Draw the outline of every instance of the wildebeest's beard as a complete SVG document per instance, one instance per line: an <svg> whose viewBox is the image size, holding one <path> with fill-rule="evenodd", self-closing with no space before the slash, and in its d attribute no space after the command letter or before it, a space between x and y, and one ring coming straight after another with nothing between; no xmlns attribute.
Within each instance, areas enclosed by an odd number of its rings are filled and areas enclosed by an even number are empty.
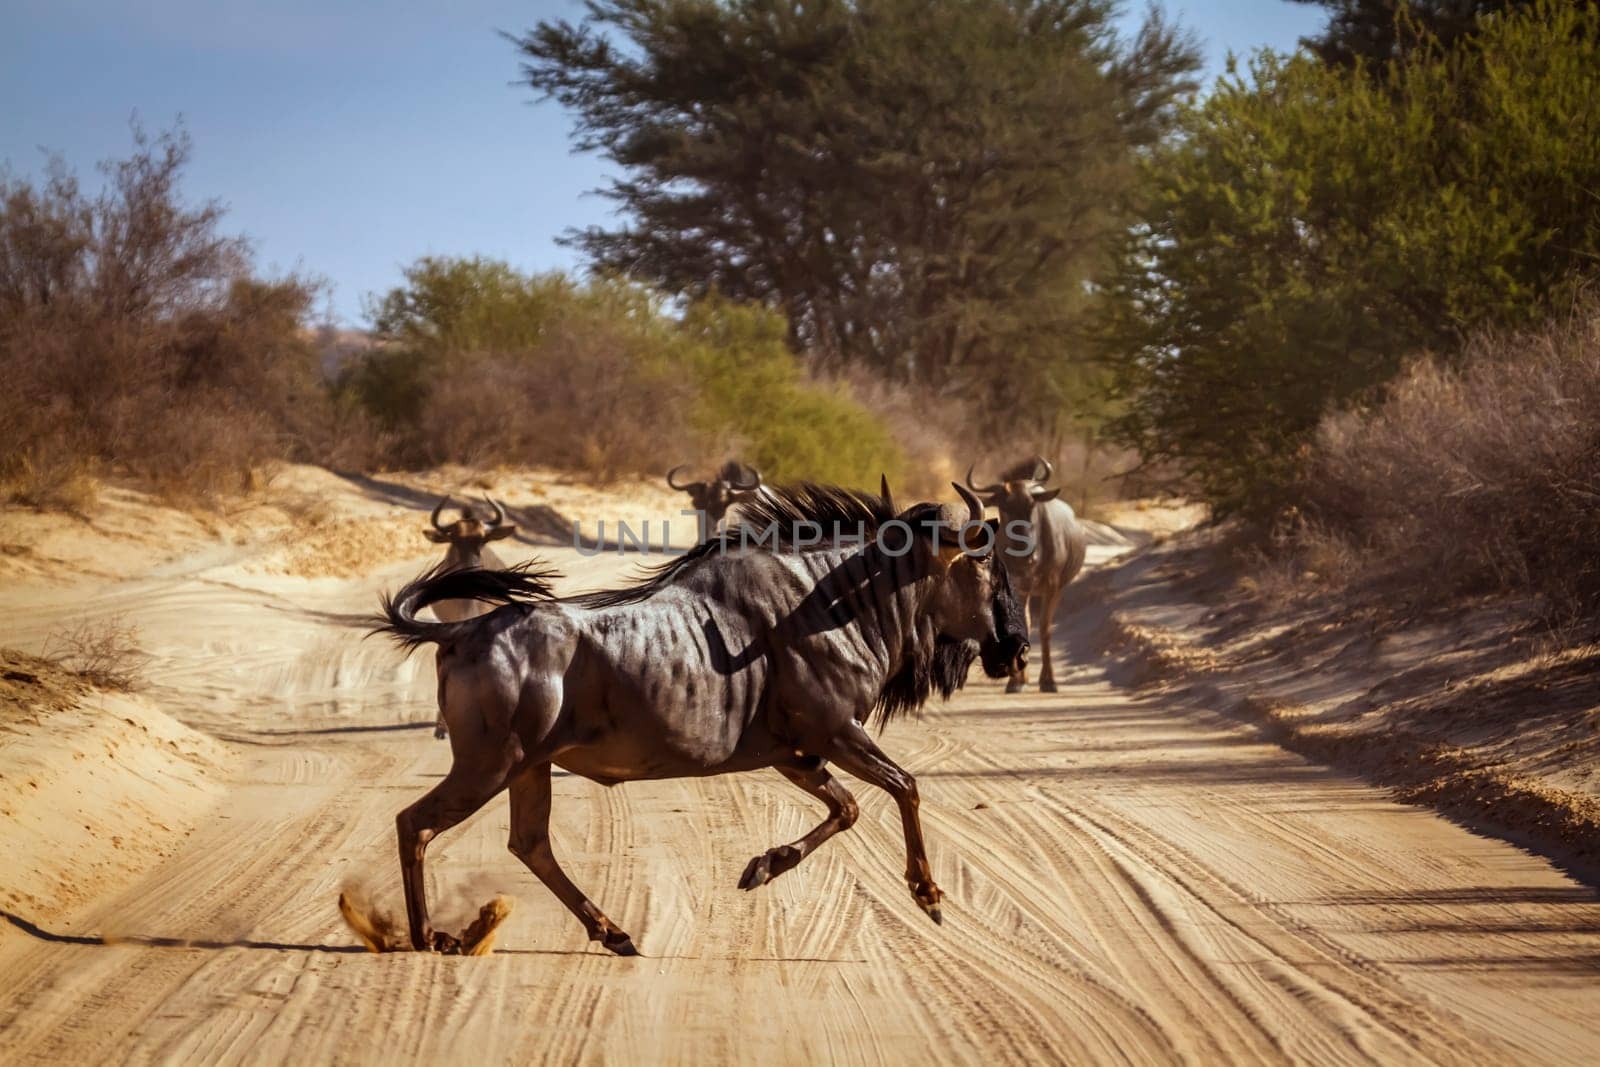
<svg viewBox="0 0 1600 1067"><path fill-rule="evenodd" d="M979 646L977 642L955 639L941 636L936 639L929 669L930 684L944 699L948 699L956 690L964 686L971 665L979 656Z"/></svg>
<svg viewBox="0 0 1600 1067"><path fill-rule="evenodd" d="M920 642L908 652L898 672L889 679L880 694L876 708L876 720L880 726L900 714L919 711L935 691L945 700L964 685L970 667L979 654L978 642L952 638L941 635L932 639L931 643Z"/></svg>
<svg viewBox="0 0 1600 1067"><path fill-rule="evenodd" d="M982 642L978 649L984 671L991 678L1005 678L1014 670L1025 666L1028 647L1026 620L1021 603L1012 590L1004 563L999 552L991 553L990 561L993 592L991 603L995 636Z"/></svg>

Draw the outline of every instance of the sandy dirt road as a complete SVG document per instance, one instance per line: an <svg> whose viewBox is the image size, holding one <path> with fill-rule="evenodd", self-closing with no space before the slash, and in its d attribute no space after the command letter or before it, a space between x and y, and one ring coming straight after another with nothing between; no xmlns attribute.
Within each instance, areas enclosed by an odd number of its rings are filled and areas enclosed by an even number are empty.
<svg viewBox="0 0 1600 1067"><path fill-rule="evenodd" d="M4 643L28 644L69 613L125 611L142 625L162 670L152 697L178 719L225 739L235 754L221 802L177 851L132 885L47 923L17 915L0 937L0 1063L615 1062L619 1063L1272 1062L1592 1062L1600 1052L1600 902L1548 864L1260 742L1245 726L1113 688L1091 666L1069 669L1059 695L1010 697L978 677L956 701L887 730L883 747L917 775L946 924L934 927L905 892L899 820L887 796L853 782L863 819L793 872L752 894L734 888L749 857L806 831L821 813L775 773L604 788L569 775L555 779L554 839L567 871L639 944L643 957L619 960L588 944L580 928L504 848L509 824L503 797L429 850L436 913L461 917L496 890L521 901L490 959L359 952L333 907L340 886L358 883L392 906L399 900L392 816L443 774L449 751L431 738L431 661L409 662L348 625L417 562L349 581L250 576L231 559L208 556L91 593L15 594ZM610 581L625 563L555 551L572 588Z"/></svg>

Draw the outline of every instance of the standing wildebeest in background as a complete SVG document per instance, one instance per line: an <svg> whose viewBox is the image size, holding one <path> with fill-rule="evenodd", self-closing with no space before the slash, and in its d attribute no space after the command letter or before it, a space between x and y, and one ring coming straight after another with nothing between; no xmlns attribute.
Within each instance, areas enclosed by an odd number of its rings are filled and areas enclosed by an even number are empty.
<svg viewBox="0 0 1600 1067"><path fill-rule="evenodd" d="M462 508L456 521L445 525L440 522L440 512L451 503L448 494L436 506L430 516L431 528L424 535L431 541L450 545L444 559L436 569L437 574L482 568L501 570L506 564L486 543L516 534L516 525L504 523L504 509L486 497L485 502L492 510L492 514L481 519L470 504ZM490 610L488 606L469 599L439 601L431 606L435 616L443 622L454 622L474 617ZM435 723L435 738L445 738L447 728L442 714Z"/></svg>
<svg viewBox="0 0 1600 1067"><path fill-rule="evenodd" d="M666 480L671 488L687 492L690 496L693 509L702 515L699 541L709 540L732 505L750 500L762 487L762 480L759 470L729 459L710 480L679 484L674 477L686 465L680 465L667 472Z"/></svg>
<svg viewBox="0 0 1600 1067"><path fill-rule="evenodd" d="M1044 489L1054 469L1043 457L1037 455L1002 472L1000 483L983 486L974 485L972 467L967 474L967 487L1000 512L1002 536L1000 542L1013 583L1026 615L1038 620L1040 657L1040 691L1056 692L1051 653L1051 634L1055 610L1063 588L1083 569L1088 542L1071 506L1057 498L1061 489ZM1026 667L1013 671L1006 692L1020 692L1026 684Z"/></svg>
<svg viewBox="0 0 1600 1067"><path fill-rule="evenodd" d="M796 842L772 848L748 863L739 886L751 890L788 870L857 818L856 802L825 766L830 761L894 796L903 819L909 888L922 910L940 922L940 896L925 852L915 780L882 752L864 727L920 708L935 690L948 698L978 657L989 676L1002 677L1026 659L1027 638L1001 555L973 531L970 552L951 531L983 519L982 503L958 485L966 506L919 504L896 517L889 499L815 485L772 490L746 505L744 522L668 564L632 587L566 598L551 595L548 572L530 569L425 574L385 600L380 627L409 649L436 643L441 713L448 719L453 762L443 781L397 817L397 829L411 944L418 950L460 951L453 936L432 930L425 897L424 854L428 843L510 787L510 848L608 950L634 955L632 940L569 880L552 853L549 832L552 763L599 783L705 776L772 767L829 809L823 822ZM417 619L419 608L451 598L474 598L501 605L489 615L447 625Z"/></svg>

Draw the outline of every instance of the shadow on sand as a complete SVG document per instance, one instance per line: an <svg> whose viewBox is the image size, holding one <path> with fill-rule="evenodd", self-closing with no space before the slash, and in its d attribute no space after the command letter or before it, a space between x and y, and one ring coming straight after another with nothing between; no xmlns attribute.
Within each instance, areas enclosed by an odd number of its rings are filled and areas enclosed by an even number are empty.
<svg viewBox="0 0 1600 1067"><path fill-rule="evenodd" d="M355 944L302 943L240 938L230 939L188 939L160 936L136 935L87 935L65 934L49 930L8 911L0 910L0 918L37 941L68 946L162 948L200 950L244 949L261 951L336 954L380 955ZM869 962L863 958L748 956L707 957L684 954L650 955L641 952L636 959L735 961L740 962L862 964ZM615 963L617 958L600 949L521 949L496 947L493 956L532 956L585 957Z"/></svg>
<svg viewBox="0 0 1600 1067"><path fill-rule="evenodd" d="M653 555L669 557L681 554L685 550L663 547L653 539L644 549L631 541L612 538L586 536L577 523L550 507L543 505L513 506L502 504L508 520L517 526L518 531L512 540L531 547L571 547L584 552ZM336 475L370 499L421 512L424 520L438 502L436 495L379 478L357 473L335 471ZM652 522L651 532L658 527Z"/></svg>

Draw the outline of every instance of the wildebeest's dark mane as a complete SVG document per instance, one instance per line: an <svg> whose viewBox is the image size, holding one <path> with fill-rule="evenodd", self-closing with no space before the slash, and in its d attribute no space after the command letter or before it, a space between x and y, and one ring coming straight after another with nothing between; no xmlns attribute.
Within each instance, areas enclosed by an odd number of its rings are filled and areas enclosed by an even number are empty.
<svg viewBox="0 0 1600 1067"><path fill-rule="evenodd" d="M557 599L587 607L614 606L639 602L676 580L687 569L711 554L740 549L802 551L831 547L839 537L871 539L883 524L896 517L891 503L882 497L834 486L800 483L783 487L768 486L742 505L742 521L676 558L646 571L637 581L623 587L560 598L553 596L549 583L554 574L540 569L538 561L502 571L478 570L442 574L437 569L414 580L383 603L384 631L393 633L395 605L411 596L416 608L444 599L472 599L492 605ZM920 512L914 509L907 519L915 523Z"/></svg>
<svg viewBox="0 0 1600 1067"><path fill-rule="evenodd" d="M891 504L880 496L834 486L803 482L789 486L769 487L740 505L740 523L722 534L722 540L737 546L741 527L751 538L772 528L777 530L780 547L791 547L798 528L809 522L821 527L825 546L837 534L853 536L860 530L870 537L881 525L896 517Z"/></svg>
<svg viewBox="0 0 1600 1067"><path fill-rule="evenodd" d="M883 497L835 486L803 482L785 486L767 486L740 505L740 521L675 559L649 569L634 583L617 589L581 594L571 600L589 607L604 607L639 602L671 583L688 568L709 555L745 549L795 551L820 550L832 547L840 537L871 539L883 524L896 517L891 503Z"/></svg>

